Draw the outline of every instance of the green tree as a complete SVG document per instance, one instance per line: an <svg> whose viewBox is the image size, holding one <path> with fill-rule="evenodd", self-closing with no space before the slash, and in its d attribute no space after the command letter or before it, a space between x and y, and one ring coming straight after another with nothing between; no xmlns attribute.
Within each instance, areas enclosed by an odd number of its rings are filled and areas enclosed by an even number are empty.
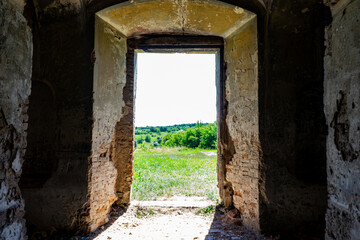
<svg viewBox="0 0 360 240"><path fill-rule="evenodd" d="M169 145L165 144L171 139L172 133L168 133L163 137L162 141L162 145L167 146Z"/></svg>
<svg viewBox="0 0 360 240"><path fill-rule="evenodd" d="M216 148L217 134L216 130L216 126L217 125L214 124L210 125L202 127L202 132L200 140L200 144L199 147L201 148L212 149Z"/></svg>
<svg viewBox="0 0 360 240"><path fill-rule="evenodd" d="M183 139L183 135L182 132L178 132L174 134L173 133L172 138L173 144L176 146L182 146Z"/></svg>
<svg viewBox="0 0 360 240"><path fill-rule="evenodd" d="M198 147L198 138L197 138L194 136L189 136L187 139L187 146L191 148L195 148Z"/></svg>
<svg viewBox="0 0 360 240"><path fill-rule="evenodd" d="M145 140L145 142L150 143L151 142L151 138L150 135L146 135Z"/></svg>
<svg viewBox="0 0 360 240"><path fill-rule="evenodd" d="M183 141L183 145L191 148L195 148L199 146L201 133L199 128L188 128L185 132Z"/></svg>

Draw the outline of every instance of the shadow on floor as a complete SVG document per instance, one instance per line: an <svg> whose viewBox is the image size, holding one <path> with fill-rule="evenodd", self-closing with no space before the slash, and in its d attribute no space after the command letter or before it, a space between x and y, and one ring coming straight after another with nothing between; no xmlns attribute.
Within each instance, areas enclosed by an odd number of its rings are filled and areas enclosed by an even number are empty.
<svg viewBox="0 0 360 240"><path fill-rule="evenodd" d="M232 212L234 210L229 210L220 205L218 205L210 228L205 240L241 240L239 239L248 240L271 240L269 239L278 240L323 240L325 235L324 232L324 222L319 222L317 227L311 226L303 226L296 231L284 233L280 235L270 236L265 236L251 230L241 225L241 219L232 216L237 215ZM309 231L309 229L316 229L316 231Z"/></svg>
<svg viewBox="0 0 360 240"><path fill-rule="evenodd" d="M128 208L123 206L119 206L113 205L111 211L110 210L109 222L102 226L98 228L95 232L83 235L78 233L71 232L58 230L53 227L48 227L50 228L39 230L35 230L32 226L28 227L28 234L29 240L89 240L94 239L108 228L121 216L127 212Z"/></svg>
<svg viewBox="0 0 360 240"><path fill-rule="evenodd" d="M241 224L241 220L236 210L229 210L220 205L217 205L213 220L208 233L205 238L205 240L241 240L239 239L248 240L266 240L270 239L263 236L258 233L247 228Z"/></svg>
<svg viewBox="0 0 360 240"><path fill-rule="evenodd" d="M66 240L90 240L94 239L98 236L100 235L112 225L113 225L118 218L126 213L128 209L128 206L119 206L115 204L114 204L111 209L109 216L109 221L105 224L93 232L85 235L83 236L75 236L63 239Z"/></svg>

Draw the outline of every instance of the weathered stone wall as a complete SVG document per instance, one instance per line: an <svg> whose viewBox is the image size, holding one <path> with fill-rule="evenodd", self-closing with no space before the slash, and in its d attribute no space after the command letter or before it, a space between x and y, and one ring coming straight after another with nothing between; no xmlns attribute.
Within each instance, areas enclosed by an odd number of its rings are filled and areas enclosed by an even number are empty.
<svg viewBox="0 0 360 240"><path fill-rule="evenodd" d="M26 143L28 97L30 93L31 82L32 46L32 38L30 29L22 13L24 6L23 1L11 1L5 0L0 2L0 185L0 239L25 239L25 232L26 232L24 216L24 202L18 185L25 153Z"/></svg>
<svg viewBox="0 0 360 240"><path fill-rule="evenodd" d="M225 61L227 65L225 84L225 97L228 103L227 110L226 123L228 127L229 134L234 145L234 154L226 166L226 181L231 184L232 188L233 205L240 211L244 224L256 230L260 230L259 221L259 195L258 191L259 177L260 151L258 117L258 70L257 41L257 23L255 18L244 30L230 37L225 40ZM231 145L227 142L226 145Z"/></svg>
<svg viewBox="0 0 360 240"><path fill-rule="evenodd" d="M341 1L326 1L331 7L333 19L331 24L326 29L325 79L324 85L325 89L324 99L325 105L325 111L329 132L327 139L327 163L328 185L328 207L326 215L326 239L359 239L360 233L360 117L360 40L360 33L359 29L360 15L360 0L350 1L343 0Z"/></svg>

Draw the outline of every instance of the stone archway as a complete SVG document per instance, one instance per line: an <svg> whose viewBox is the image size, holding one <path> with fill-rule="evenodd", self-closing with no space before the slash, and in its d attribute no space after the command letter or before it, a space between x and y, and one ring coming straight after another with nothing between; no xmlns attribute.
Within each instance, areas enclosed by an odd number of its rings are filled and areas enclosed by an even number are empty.
<svg viewBox="0 0 360 240"><path fill-rule="evenodd" d="M127 65L126 57L128 53L127 38L148 34L163 34L216 36L224 39L224 60L226 64L226 73L220 85L221 89L223 106L220 112L220 139L218 149L218 178L221 199L229 206L233 205L240 210L245 225L259 231L259 173L260 155L259 142L257 30L256 15L241 8L215 1L169 1L151 0L126 2L104 9L96 14L95 25L95 50L94 89L92 153L90 161L91 167L89 181L89 216L90 230L93 230L107 221L107 215L112 204L116 201L126 204L130 201L130 189L132 181L133 155L133 110L134 84L131 75L133 66Z"/></svg>

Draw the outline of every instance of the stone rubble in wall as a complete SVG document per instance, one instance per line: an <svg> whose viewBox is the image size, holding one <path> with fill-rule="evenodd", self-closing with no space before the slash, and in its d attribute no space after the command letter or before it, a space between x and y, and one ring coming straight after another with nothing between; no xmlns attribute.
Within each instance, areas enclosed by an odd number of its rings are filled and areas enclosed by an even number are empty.
<svg viewBox="0 0 360 240"><path fill-rule="evenodd" d="M21 239L25 238L25 220L23 219L24 213L24 200L22 199L20 189L18 185L20 178L24 148L24 141L22 141L23 136L17 132L13 126L7 124L4 114L0 107L0 179L1 183L0 190L0 239Z"/></svg>

